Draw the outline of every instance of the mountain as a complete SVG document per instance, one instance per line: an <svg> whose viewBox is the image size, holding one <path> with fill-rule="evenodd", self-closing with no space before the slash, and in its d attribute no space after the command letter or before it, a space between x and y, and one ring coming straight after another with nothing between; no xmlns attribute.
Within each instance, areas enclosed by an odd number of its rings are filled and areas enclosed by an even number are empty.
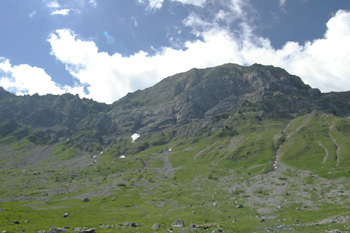
<svg viewBox="0 0 350 233"><path fill-rule="evenodd" d="M338 229L345 232L350 221L348 214L350 187L347 180L350 176L350 119L350 92L323 93L303 83L301 79L280 68L256 64L249 66L226 64L221 66L204 69L194 69L164 79L153 87L131 93L110 105L100 103L74 95L16 96L0 88L0 230L11 232L48 230L50 226L65 227L70 231L79 227L77 231L84 232L83 227L96 228L96 232L153 232L152 225L159 222L159 232L168 232L167 227L176 233L209 228L214 232L282 232L286 231L307 232L323 232ZM172 227L181 223L177 219L185 220L185 226Z"/></svg>

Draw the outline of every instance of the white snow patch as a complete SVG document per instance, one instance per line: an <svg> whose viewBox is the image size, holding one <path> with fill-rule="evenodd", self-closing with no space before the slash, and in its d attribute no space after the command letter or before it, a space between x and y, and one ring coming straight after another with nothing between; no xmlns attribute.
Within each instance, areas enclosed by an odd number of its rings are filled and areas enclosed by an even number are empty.
<svg viewBox="0 0 350 233"><path fill-rule="evenodd" d="M131 136L133 144L134 142L136 142L134 141L140 137L140 134L134 133L136 134L134 134Z"/></svg>

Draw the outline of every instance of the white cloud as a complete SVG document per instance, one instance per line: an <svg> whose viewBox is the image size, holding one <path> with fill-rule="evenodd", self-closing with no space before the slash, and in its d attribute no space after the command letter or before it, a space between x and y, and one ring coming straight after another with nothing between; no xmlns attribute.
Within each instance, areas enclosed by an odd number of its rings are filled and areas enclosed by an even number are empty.
<svg viewBox="0 0 350 233"><path fill-rule="evenodd" d="M350 12L340 10L327 22L327 30L323 38L301 44L291 41L287 42L281 49L275 49L267 38L256 36L250 20L247 15L247 5L241 0L221 0L230 3L227 7L211 14L211 19L201 18L199 13L191 13L184 22L184 26L192 28L198 39L187 42L177 49L173 47L154 48L155 54L151 55L142 50L128 57L124 57L118 53L111 55L100 51L94 42L80 38L72 31L68 29L57 30L49 36L48 40L51 46L51 53L59 61L65 64L67 70L76 82L75 87L60 87L52 81L43 69L26 65L12 66L8 60L4 59L0 60L0 85L6 89L11 88L17 89L19 93L61 93L66 91L102 102L111 103L130 92L148 87L173 74L186 71L194 67L199 68L211 67L225 63L235 63L246 65L257 63L282 67L291 73L299 76L307 83L324 91L341 91L350 90L350 79L346 79L350 73ZM239 25L235 31L231 31L228 25L233 23ZM163 3L163 1L154 1L156 8ZM89 93L84 93L85 87ZM211 4L208 0L207 4Z"/></svg>
<svg viewBox="0 0 350 233"><path fill-rule="evenodd" d="M60 15L65 16L69 14L71 10L72 9L59 9L61 10L56 10L51 13L51 15Z"/></svg>
<svg viewBox="0 0 350 233"><path fill-rule="evenodd" d="M98 101L110 103L130 92L148 87L170 75L188 70L194 67L201 68L218 65L229 62L247 65L258 63L279 66L294 74L301 76L307 83L324 91L341 90L350 90L350 80L346 79L350 71L350 43L350 12L340 11L327 23L328 30L323 38L301 45L295 42L287 42L283 48L277 50L272 47L268 39L255 36L247 24L243 24L241 36L236 36L225 29L214 27L201 32L201 39L186 43L183 50L166 47L157 50L156 54L152 56L142 51L128 57L124 57L118 53L111 55L99 51L94 42L81 40L70 30L59 30L52 34L49 40L52 47L52 54L65 65L70 74L82 84L88 88L90 94L85 94L86 97L92 98ZM203 23L194 17L188 24L192 26ZM77 86L75 90L82 94L82 86Z"/></svg>
<svg viewBox="0 0 350 233"><path fill-rule="evenodd" d="M285 5L287 1L288 0L279 0L279 3L281 7Z"/></svg>
<svg viewBox="0 0 350 233"><path fill-rule="evenodd" d="M139 3L145 4L147 5L147 9L150 10L157 10L161 8L163 4L164 0L138 0Z"/></svg>
<svg viewBox="0 0 350 233"><path fill-rule="evenodd" d="M181 3L186 4L197 6L202 7L204 6L207 0L170 0L172 1L176 1Z"/></svg>
<svg viewBox="0 0 350 233"><path fill-rule="evenodd" d="M0 58L0 85L7 90L10 90L19 95L26 94L33 94L37 93L41 95L49 93L57 94L61 94L65 92L64 90L57 86L57 84L53 82L50 76L42 69L37 67L33 67L26 64L16 66L12 66L9 60L4 58Z"/></svg>
<svg viewBox="0 0 350 233"><path fill-rule="evenodd" d="M58 0L53 0L55 1L50 1L47 3L47 7L55 9L58 8L60 8L60 6L58 2L56 1Z"/></svg>

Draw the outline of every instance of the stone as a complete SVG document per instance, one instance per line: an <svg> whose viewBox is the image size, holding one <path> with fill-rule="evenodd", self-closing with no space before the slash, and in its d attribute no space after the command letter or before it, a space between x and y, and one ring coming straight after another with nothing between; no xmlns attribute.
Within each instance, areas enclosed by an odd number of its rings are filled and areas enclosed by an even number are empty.
<svg viewBox="0 0 350 233"><path fill-rule="evenodd" d="M235 207L238 208L243 208L243 204L239 204Z"/></svg>
<svg viewBox="0 0 350 233"><path fill-rule="evenodd" d="M60 231L56 228L52 226L52 228L51 226L48 232L49 233L60 233Z"/></svg>
<svg viewBox="0 0 350 233"><path fill-rule="evenodd" d="M262 218L258 221L261 222L265 222L265 220L266 219Z"/></svg>
<svg viewBox="0 0 350 233"><path fill-rule="evenodd" d="M40 230L42 231L38 231L37 233L46 233L46 231L44 230ZM3 233L4 233L4 232L3 231Z"/></svg>
<svg viewBox="0 0 350 233"><path fill-rule="evenodd" d="M63 216L65 218L67 218L69 215L69 213L64 213Z"/></svg>
<svg viewBox="0 0 350 233"><path fill-rule="evenodd" d="M85 198L84 197L83 202L89 202L89 198Z"/></svg>
<svg viewBox="0 0 350 233"><path fill-rule="evenodd" d="M94 228L92 229L85 229L80 232L81 233L95 233L96 231L96 229Z"/></svg>
<svg viewBox="0 0 350 233"><path fill-rule="evenodd" d="M14 224L20 224L20 222L18 221L13 221Z"/></svg>
<svg viewBox="0 0 350 233"><path fill-rule="evenodd" d="M127 222L123 223L124 226L129 227L136 227L137 226L136 223L132 222Z"/></svg>
<svg viewBox="0 0 350 233"><path fill-rule="evenodd" d="M155 230L160 228L160 224L157 223L153 225L152 228L154 230Z"/></svg>
<svg viewBox="0 0 350 233"><path fill-rule="evenodd" d="M185 225L183 220L179 219L178 219L174 221L173 226L174 227L184 227L184 225Z"/></svg>

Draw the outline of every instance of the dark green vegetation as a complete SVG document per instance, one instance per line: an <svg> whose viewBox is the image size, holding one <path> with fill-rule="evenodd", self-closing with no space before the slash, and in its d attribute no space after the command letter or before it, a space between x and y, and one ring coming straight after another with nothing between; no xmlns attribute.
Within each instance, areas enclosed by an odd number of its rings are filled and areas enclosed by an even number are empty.
<svg viewBox="0 0 350 233"><path fill-rule="evenodd" d="M323 94L302 83L300 79L278 68L255 65L247 67L229 64L219 67L201 70L196 69L167 78L152 88L130 94L109 106L68 94L60 96L28 96L16 97L0 88L0 231L15 232L37 232L54 226L62 228L69 226L68 233L77 227L97 228L96 232L165 232L177 218L185 221L185 228L175 228L173 232L191 232L190 223L199 225L214 224L209 231L219 228L226 232L323 232L336 229L349 232L350 214L350 153L350 114L349 93L333 93ZM134 228L117 225L126 222L135 222L138 226ZM130 137L135 133L142 135L134 143ZM162 227L156 231L151 228L156 222ZM62 217L64 213L70 214L67 218ZM89 198L89 202L83 202L84 198Z"/></svg>

